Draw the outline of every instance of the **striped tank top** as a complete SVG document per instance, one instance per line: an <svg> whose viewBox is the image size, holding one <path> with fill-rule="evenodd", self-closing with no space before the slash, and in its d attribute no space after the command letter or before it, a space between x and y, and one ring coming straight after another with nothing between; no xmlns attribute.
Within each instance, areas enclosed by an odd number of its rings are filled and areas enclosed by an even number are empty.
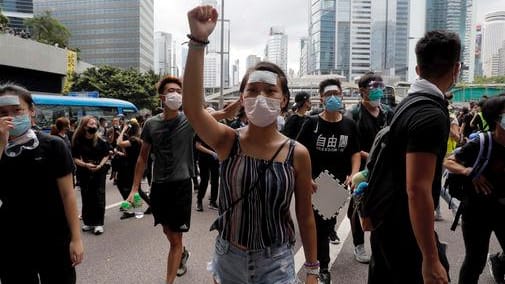
<svg viewBox="0 0 505 284"><path fill-rule="evenodd" d="M252 158L241 153L238 133L228 159L221 162L219 199L221 224L217 227L220 237L235 244L245 247L250 250L257 249L263 249L270 246L295 242L295 229L290 213L290 205L295 186L295 174L293 164L293 156L295 141L290 139L288 153L285 162L274 162L266 170L262 176L258 176L258 170L260 166L268 161ZM248 195L234 206L226 215L222 213L236 200L241 198L248 190L252 190ZM259 179L256 188L249 188Z"/></svg>

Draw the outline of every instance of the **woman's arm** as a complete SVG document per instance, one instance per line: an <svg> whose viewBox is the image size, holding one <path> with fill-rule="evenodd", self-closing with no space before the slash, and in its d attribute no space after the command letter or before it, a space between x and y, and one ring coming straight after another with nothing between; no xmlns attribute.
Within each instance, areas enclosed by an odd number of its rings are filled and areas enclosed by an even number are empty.
<svg viewBox="0 0 505 284"><path fill-rule="evenodd" d="M203 144L197 141L195 144L195 148L201 152L208 154L213 156L217 154L216 153L210 149L209 149L202 145Z"/></svg>
<svg viewBox="0 0 505 284"><path fill-rule="evenodd" d="M72 262L72 266L76 266L82 262L84 250L83 245L81 238L79 225L78 212L76 201L75 192L73 188L73 183L72 174L67 174L67 175L57 179L57 183L59 191L63 204L66 218L71 234L71 240L69 248L70 258Z"/></svg>
<svg viewBox="0 0 505 284"><path fill-rule="evenodd" d="M309 154L306 148L297 142L294 152L295 184L295 209L306 260L307 263L317 263L317 244L315 219L313 213L311 197L313 190L312 191L311 163ZM311 281L316 281L312 283L317 283L316 277L314 276L307 275L307 284L309 282L309 278L315 278L310 280Z"/></svg>
<svg viewBox="0 0 505 284"><path fill-rule="evenodd" d="M192 40L189 43L189 48L184 75L183 92L183 107L185 115L200 138L204 141L219 154L224 157L226 151L230 149L233 142L234 133L232 129L216 121L203 107L204 103L203 91L203 73L205 46ZM201 6L191 10L188 14L188 19L191 32L191 36L201 41L206 41L215 27L218 15L216 10L209 6Z"/></svg>

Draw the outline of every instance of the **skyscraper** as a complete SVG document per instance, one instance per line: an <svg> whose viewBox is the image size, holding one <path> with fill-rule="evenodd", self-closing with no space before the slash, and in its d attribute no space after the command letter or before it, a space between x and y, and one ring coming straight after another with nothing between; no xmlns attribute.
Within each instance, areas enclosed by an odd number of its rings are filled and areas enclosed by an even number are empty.
<svg viewBox="0 0 505 284"><path fill-rule="evenodd" d="M58 0L34 0L34 7L35 13L40 13L47 10L51 11L53 16L62 22L71 32L70 46L79 48L81 58L85 61L95 65L110 65L122 68L135 68L141 71L153 70L154 45L153 28L153 0L124 0L120 1L108 0L80 1Z"/></svg>
<svg viewBox="0 0 505 284"><path fill-rule="evenodd" d="M9 27L16 29L21 30L26 28L23 22L24 20L29 18L33 18L33 0L0 0L0 9L5 16L9 18Z"/></svg>
<svg viewBox="0 0 505 284"><path fill-rule="evenodd" d="M154 53L154 72L161 75L172 74L173 70L172 69L172 34L168 33L157 31L159 32L155 32L155 36L154 40L155 44Z"/></svg>
<svg viewBox="0 0 505 284"><path fill-rule="evenodd" d="M300 52L301 50L300 57L299 76L303 76L308 74L309 68L309 52L310 38L308 37L302 37L300 40Z"/></svg>
<svg viewBox="0 0 505 284"><path fill-rule="evenodd" d="M479 76L483 76L482 63L482 27L479 23L476 27L475 49L475 61L474 66L475 64L474 71L475 77Z"/></svg>
<svg viewBox="0 0 505 284"><path fill-rule="evenodd" d="M310 74L326 74L335 73L335 55L336 19L336 0L326 0L322 1L318 0L309 0L310 5L309 22L309 31L308 31L310 40L308 72Z"/></svg>
<svg viewBox="0 0 505 284"><path fill-rule="evenodd" d="M254 67L255 65L261 61L261 58L255 55L248 55L246 59L246 70L250 70L249 69Z"/></svg>
<svg viewBox="0 0 505 284"><path fill-rule="evenodd" d="M371 0L351 0L351 14L350 37L350 70L349 79L353 80L371 70L371 57L370 53L371 49L371 17L370 19L372 5Z"/></svg>
<svg viewBox="0 0 505 284"><path fill-rule="evenodd" d="M273 63L277 65L287 74L287 53L288 37L285 33L283 27L271 27L270 30L268 42L266 48L265 56L265 60Z"/></svg>
<svg viewBox="0 0 505 284"><path fill-rule="evenodd" d="M505 36L505 11L495 11L497 12L492 12L485 15L485 20L483 28L482 43L482 53L483 75L487 77L496 76L500 75L499 65L500 58L499 49L504 46Z"/></svg>
<svg viewBox="0 0 505 284"><path fill-rule="evenodd" d="M335 65L336 73L349 78L350 66L350 38L351 16L351 0L336 0L336 36L338 40L336 40L335 51Z"/></svg>
<svg viewBox="0 0 505 284"><path fill-rule="evenodd" d="M235 60L235 62L232 67L232 85L234 86L238 86L240 84L239 69L239 60Z"/></svg>
<svg viewBox="0 0 505 284"><path fill-rule="evenodd" d="M368 38L370 39L370 64L373 71L389 75L394 75L396 40L396 16L397 18L396 0L376 0L371 2L371 16L364 14L357 16L360 20L370 20L370 34Z"/></svg>
<svg viewBox="0 0 505 284"><path fill-rule="evenodd" d="M411 0L397 0L396 6L395 45L395 72L398 77L403 81L407 80L408 74L408 53L409 38L410 24L410 4Z"/></svg>

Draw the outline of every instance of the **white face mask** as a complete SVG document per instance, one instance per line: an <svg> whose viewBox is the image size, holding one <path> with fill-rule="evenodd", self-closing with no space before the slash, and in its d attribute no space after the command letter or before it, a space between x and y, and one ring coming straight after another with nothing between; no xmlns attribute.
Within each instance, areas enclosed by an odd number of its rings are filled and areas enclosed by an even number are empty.
<svg viewBox="0 0 505 284"><path fill-rule="evenodd" d="M177 110L181 107L182 103L182 95L176 92L172 92L165 95L165 97L164 104L171 110Z"/></svg>
<svg viewBox="0 0 505 284"><path fill-rule="evenodd" d="M373 107L378 107L380 104L380 100L375 100L377 101L369 101L368 103Z"/></svg>
<svg viewBox="0 0 505 284"><path fill-rule="evenodd" d="M243 102L244 104L244 109L247 115L249 122L259 127L265 127L274 123L281 112L280 101L279 99L268 98L262 95L259 95L255 98L244 98Z"/></svg>

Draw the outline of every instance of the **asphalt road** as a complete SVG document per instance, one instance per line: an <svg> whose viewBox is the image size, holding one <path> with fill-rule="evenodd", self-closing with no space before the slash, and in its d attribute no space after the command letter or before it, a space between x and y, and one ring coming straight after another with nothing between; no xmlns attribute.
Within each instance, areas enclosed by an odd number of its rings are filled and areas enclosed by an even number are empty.
<svg viewBox="0 0 505 284"><path fill-rule="evenodd" d="M83 263L77 267L77 275L78 283L120 283L124 284L133 283L148 283L163 284L166 268L166 260L169 246L160 226L154 227L152 215L146 215L140 219L133 218L120 220L119 203L121 199L116 187L107 181L107 205L104 230L104 234L97 236L90 233L83 233L83 238L85 249L85 257ZM217 215L217 211L207 209L207 202L204 198L204 212L197 212L193 209L190 231L184 235L184 244L190 251L191 255L188 262L188 272L183 276L177 279L175 283L213 283L210 273L206 269L212 254L216 232L209 232L209 226ZM366 283L368 266L355 261L353 257L353 249L352 238L348 221L342 213L338 219L338 234L342 241L341 245L331 245L332 264L331 269L333 283L356 284ZM446 220L436 223L441 241L449 242L448 255L451 266L450 273L453 283L457 283L459 269L464 257L464 247L460 227L454 232L449 230L452 220L452 215L443 202L443 213ZM298 238L295 249L298 253L295 258L296 267L300 267L303 262L303 252L299 251L301 243ZM486 266L479 283L494 283ZM490 247L490 252L497 252L500 248L493 235ZM80 205L80 192L76 191L78 200ZM196 203L196 195L192 200ZM298 275L303 279L302 272ZM369 251L368 240L366 246ZM342 212L347 212L345 207Z"/></svg>

